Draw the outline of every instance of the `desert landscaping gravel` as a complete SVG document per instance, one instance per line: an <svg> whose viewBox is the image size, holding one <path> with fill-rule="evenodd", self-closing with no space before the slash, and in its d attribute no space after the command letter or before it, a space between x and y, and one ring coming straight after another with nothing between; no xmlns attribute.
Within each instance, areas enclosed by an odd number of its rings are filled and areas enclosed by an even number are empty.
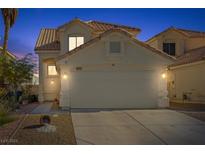
<svg viewBox="0 0 205 154"><path fill-rule="evenodd" d="M56 127L56 131L54 132L41 132L37 131L37 128L35 128L39 126L39 120L41 115L28 115L24 121L22 125L15 135L14 135L12 139L16 141L18 141L14 144L27 145L43 145L70 144L76 144L76 143L73 126L72 127L72 122L71 118L69 114L59 114L55 115L50 115L51 119L51 125L55 126ZM29 128L32 127L33 127L33 128Z"/></svg>
<svg viewBox="0 0 205 154"><path fill-rule="evenodd" d="M5 124L2 126L0 126L0 145L3 144L8 144L10 142L14 142L10 140L9 142L9 139L10 137L15 130L18 126L22 118L22 115L12 115L15 119L15 120L9 123Z"/></svg>

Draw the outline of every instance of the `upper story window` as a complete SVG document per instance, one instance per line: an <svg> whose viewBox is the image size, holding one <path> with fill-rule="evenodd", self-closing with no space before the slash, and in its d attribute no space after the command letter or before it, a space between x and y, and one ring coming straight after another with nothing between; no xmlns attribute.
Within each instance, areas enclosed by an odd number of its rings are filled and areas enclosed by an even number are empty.
<svg viewBox="0 0 205 154"><path fill-rule="evenodd" d="M176 44L174 43L163 43L163 51L170 55L175 56L176 48Z"/></svg>
<svg viewBox="0 0 205 154"><path fill-rule="evenodd" d="M121 42L117 41L111 41L109 45L109 52L112 53L120 53L121 51Z"/></svg>
<svg viewBox="0 0 205 154"><path fill-rule="evenodd" d="M49 76L53 76L58 75L57 70L56 72L56 67L53 63L53 65L48 65L48 74Z"/></svg>
<svg viewBox="0 0 205 154"><path fill-rule="evenodd" d="M84 37L77 37L71 36L73 37L69 37L69 51L70 51L83 44L84 42Z"/></svg>

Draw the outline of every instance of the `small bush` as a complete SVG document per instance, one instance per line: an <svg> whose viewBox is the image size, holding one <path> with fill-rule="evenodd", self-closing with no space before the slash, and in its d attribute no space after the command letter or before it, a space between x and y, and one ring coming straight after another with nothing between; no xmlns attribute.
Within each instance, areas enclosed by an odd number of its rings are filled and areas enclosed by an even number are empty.
<svg viewBox="0 0 205 154"><path fill-rule="evenodd" d="M29 95L28 98L29 103L38 102L38 98L37 95Z"/></svg>
<svg viewBox="0 0 205 154"><path fill-rule="evenodd" d="M6 105L0 104L0 126L1 126L14 120L15 120L15 118L8 115L9 111L10 111L9 107L4 106Z"/></svg>
<svg viewBox="0 0 205 154"><path fill-rule="evenodd" d="M0 117L3 117L7 115L9 111L10 110L6 107L4 106L6 105L0 104ZM1 102L0 101L0 103L1 103Z"/></svg>
<svg viewBox="0 0 205 154"><path fill-rule="evenodd" d="M15 118L10 116L0 116L0 126L1 126L7 123L11 122L15 120Z"/></svg>
<svg viewBox="0 0 205 154"><path fill-rule="evenodd" d="M42 125L46 124L50 124L51 122L50 116L48 115L42 115L40 118L40 124Z"/></svg>

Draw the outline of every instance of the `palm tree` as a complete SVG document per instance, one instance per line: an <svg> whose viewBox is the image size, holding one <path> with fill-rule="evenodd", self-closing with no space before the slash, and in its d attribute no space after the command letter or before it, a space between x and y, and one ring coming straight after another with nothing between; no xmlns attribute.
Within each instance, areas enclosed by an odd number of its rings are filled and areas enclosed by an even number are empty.
<svg viewBox="0 0 205 154"><path fill-rule="evenodd" d="M8 45L9 30L14 24L16 20L18 13L18 9L14 8L2 8L1 10L4 22L5 27L4 34L3 52L4 57L6 54L7 49Z"/></svg>

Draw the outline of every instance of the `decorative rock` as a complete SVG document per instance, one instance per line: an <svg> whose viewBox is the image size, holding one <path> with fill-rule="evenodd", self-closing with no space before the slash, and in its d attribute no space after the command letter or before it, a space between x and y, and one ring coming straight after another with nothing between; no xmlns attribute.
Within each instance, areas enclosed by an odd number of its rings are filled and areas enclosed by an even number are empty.
<svg viewBox="0 0 205 154"><path fill-rule="evenodd" d="M52 125L48 124L43 124L45 125L39 128L37 128L37 131L40 132L48 133L55 132L56 131L56 127Z"/></svg>
<svg viewBox="0 0 205 154"><path fill-rule="evenodd" d="M46 115L44 115L40 117L40 124L42 125L46 124L50 124L51 122L50 116Z"/></svg>
<svg viewBox="0 0 205 154"><path fill-rule="evenodd" d="M58 117L58 114L54 114L53 117Z"/></svg>
<svg viewBox="0 0 205 154"><path fill-rule="evenodd" d="M37 129L38 132L43 132L47 133L54 132L56 131L56 127L50 124L51 122L50 116L48 115L44 115L40 117L40 124L43 125L42 127L38 128Z"/></svg>

